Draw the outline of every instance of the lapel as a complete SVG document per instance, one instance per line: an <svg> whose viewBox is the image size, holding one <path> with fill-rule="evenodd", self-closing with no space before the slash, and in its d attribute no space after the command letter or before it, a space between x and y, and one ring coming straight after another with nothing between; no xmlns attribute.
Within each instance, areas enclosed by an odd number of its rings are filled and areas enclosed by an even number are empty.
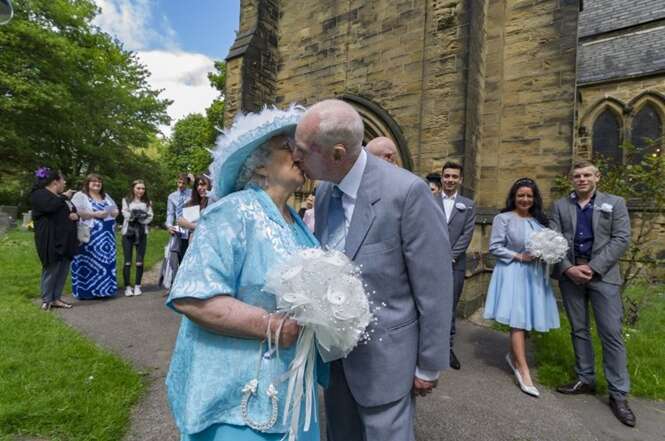
<svg viewBox="0 0 665 441"><path fill-rule="evenodd" d="M266 192L258 187L252 186L252 189L255 191L257 199L259 203L263 208L269 219L278 225L282 228L288 228L288 225L286 221L275 204L274 202Z"/></svg>
<svg viewBox="0 0 665 441"><path fill-rule="evenodd" d="M375 161L381 161L368 154L366 167L363 174L354 209L353 216L350 223L345 243L345 254L353 261L369 230L375 219L375 214L373 206L380 198L380 181L379 183L380 172Z"/></svg>
<svg viewBox="0 0 665 441"><path fill-rule="evenodd" d="M574 238L576 233L577 215L577 200L573 198L572 199L569 194L567 199L569 212L570 214L572 226L572 235L570 235Z"/></svg>
<svg viewBox="0 0 665 441"><path fill-rule="evenodd" d="M328 230L327 225L328 211L333 185L329 183L325 183L321 182L317 191L317 195L315 203L315 235L319 242L323 243Z"/></svg>
<svg viewBox="0 0 665 441"><path fill-rule="evenodd" d="M598 231L598 226L599 218L602 210L596 208L601 206L604 201L604 194L600 192L596 191L596 193L592 208L593 209L592 218L592 226L594 234Z"/></svg>
<svg viewBox="0 0 665 441"><path fill-rule="evenodd" d="M458 212L459 211L456 206L459 200L460 195L458 193L455 198L451 212L450 219L448 220L448 224L451 224L455 216ZM444 217L445 215L445 210L444 212Z"/></svg>

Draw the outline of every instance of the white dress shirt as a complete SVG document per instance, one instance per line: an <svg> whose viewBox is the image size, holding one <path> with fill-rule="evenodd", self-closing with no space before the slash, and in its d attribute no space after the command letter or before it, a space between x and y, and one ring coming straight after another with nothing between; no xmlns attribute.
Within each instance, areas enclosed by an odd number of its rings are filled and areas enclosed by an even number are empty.
<svg viewBox="0 0 665 441"><path fill-rule="evenodd" d="M449 222L455 202L455 200L457 196L457 192L455 192L452 196L448 197L445 192L441 192L442 197L443 205L446 218L446 221Z"/></svg>
<svg viewBox="0 0 665 441"><path fill-rule="evenodd" d="M340 182L337 186L342 192L342 203L345 215L345 228L347 234L354 211L358 193L367 162L367 152L363 149L353 166ZM433 371L416 368L415 376L426 381L435 381L439 376L440 371Z"/></svg>
<svg viewBox="0 0 665 441"><path fill-rule="evenodd" d="M350 224L354 211L358 192L366 166L367 160L367 154L363 149L357 159L353 166L340 182L337 186L342 193L342 204L345 215L345 232L348 232Z"/></svg>

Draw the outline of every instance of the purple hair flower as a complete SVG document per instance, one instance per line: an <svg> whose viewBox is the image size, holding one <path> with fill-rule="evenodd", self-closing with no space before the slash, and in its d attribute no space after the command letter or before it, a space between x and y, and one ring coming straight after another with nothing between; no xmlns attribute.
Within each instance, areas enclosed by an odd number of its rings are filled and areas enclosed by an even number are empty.
<svg viewBox="0 0 665 441"><path fill-rule="evenodd" d="M48 167L42 166L35 171L35 176L40 179L42 179L47 178L50 171L50 170Z"/></svg>

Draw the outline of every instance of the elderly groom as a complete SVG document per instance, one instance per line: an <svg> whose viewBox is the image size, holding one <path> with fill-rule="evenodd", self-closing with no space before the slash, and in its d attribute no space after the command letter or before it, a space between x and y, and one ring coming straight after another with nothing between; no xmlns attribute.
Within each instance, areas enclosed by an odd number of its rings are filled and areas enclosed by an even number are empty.
<svg viewBox="0 0 665 441"><path fill-rule="evenodd" d="M593 393L595 389L594 354L590 332L589 313L589 302L592 307L603 350L603 363L610 396L610 406L615 416L624 424L631 427L635 425L636 419L626 400L629 390L629 378L622 329L623 310L620 289L622 281L618 261L628 247L630 239L630 221L624 198L600 192L596 187L601 175L595 165L587 161L580 161L573 166L571 173L574 192L554 203L552 225L567 238L570 248L567 258L556 267L554 276L558 277L564 305L572 328L571 334L576 361L575 370L578 378L575 382L556 388L560 393L567 394Z"/></svg>
<svg viewBox="0 0 665 441"><path fill-rule="evenodd" d="M440 213L425 182L412 174L367 154L362 147L364 127L360 116L349 104L338 100L325 100L314 105L305 113L297 127L294 157L310 179L324 180L317 188L315 233L324 247L342 251L357 264L361 265L362 275L377 309L371 342L359 345L347 358L332 363L330 385L325 396L329 441L414 441L414 395L426 395L435 387L439 373L449 365L449 336L452 305L452 279L450 250L447 230L439 219Z"/></svg>

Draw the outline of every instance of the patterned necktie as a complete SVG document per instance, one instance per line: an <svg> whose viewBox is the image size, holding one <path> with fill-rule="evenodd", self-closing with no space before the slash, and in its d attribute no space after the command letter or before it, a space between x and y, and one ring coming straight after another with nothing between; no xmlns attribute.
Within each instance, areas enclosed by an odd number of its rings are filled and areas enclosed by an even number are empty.
<svg viewBox="0 0 665 441"><path fill-rule="evenodd" d="M336 185L333 189L330 200L328 215L327 236L325 246L329 249L334 249L343 252L345 247L346 229L345 215L342 200L342 192Z"/></svg>

